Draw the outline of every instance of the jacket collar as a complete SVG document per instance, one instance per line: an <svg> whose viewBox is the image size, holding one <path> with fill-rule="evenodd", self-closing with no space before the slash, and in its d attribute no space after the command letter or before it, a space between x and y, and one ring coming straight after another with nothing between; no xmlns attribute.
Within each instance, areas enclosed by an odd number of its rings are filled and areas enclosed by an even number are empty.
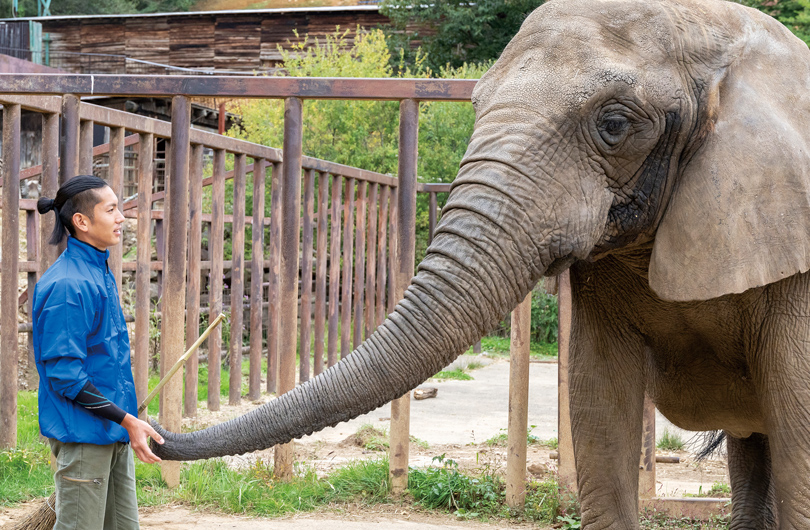
<svg viewBox="0 0 810 530"><path fill-rule="evenodd" d="M106 269L107 260L109 256L109 250L101 251L94 247L73 237L68 236L67 241L67 251L72 255L78 256L85 261Z"/></svg>

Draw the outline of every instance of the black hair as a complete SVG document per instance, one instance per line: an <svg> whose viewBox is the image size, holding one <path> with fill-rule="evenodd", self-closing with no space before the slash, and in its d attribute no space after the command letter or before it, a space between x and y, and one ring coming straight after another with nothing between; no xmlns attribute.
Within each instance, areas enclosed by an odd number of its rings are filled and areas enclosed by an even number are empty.
<svg viewBox="0 0 810 530"><path fill-rule="evenodd" d="M103 179L92 175L78 175L62 185L57 192L55 199L44 197L39 198L37 202L37 209L41 215L55 209L56 217L52 234L49 240L50 245L58 245L65 236L65 229L75 238L75 229L72 220L75 213L81 213L88 216L92 220L95 206L100 200L96 190L109 185Z"/></svg>

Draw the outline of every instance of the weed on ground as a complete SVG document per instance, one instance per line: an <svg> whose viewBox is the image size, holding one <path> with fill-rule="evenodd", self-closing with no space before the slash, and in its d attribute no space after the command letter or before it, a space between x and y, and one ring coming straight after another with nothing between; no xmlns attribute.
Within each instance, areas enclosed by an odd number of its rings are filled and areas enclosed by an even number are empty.
<svg viewBox="0 0 810 530"><path fill-rule="evenodd" d="M661 437L655 446L659 449L669 451L679 451L684 449L685 444L681 437L678 434L670 432L668 428L665 428Z"/></svg>

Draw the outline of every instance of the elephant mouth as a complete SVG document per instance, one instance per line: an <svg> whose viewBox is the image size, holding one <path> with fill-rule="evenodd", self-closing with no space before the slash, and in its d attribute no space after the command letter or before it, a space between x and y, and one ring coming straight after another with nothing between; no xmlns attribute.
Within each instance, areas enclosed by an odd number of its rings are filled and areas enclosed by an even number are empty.
<svg viewBox="0 0 810 530"><path fill-rule="evenodd" d="M568 269L577 259L572 252L566 256L559 258L555 259L547 268L543 276L550 277L556 276Z"/></svg>

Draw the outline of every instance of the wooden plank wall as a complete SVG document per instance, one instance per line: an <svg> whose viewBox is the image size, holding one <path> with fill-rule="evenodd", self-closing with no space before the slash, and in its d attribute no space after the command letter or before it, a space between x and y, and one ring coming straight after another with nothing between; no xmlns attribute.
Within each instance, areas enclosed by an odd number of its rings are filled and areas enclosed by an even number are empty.
<svg viewBox="0 0 810 530"><path fill-rule="evenodd" d="M105 73L160 74L169 73L164 68L126 61L122 58L78 55L90 53L118 55L185 68L254 72L275 69L281 59L278 46L288 49L308 35L313 45L316 38L322 42L338 28L348 30L346 45L353 46L357 26L370 29L388 22L388 18L376 12L336 12L288 13L255 12L137 17L71 18L43 22L43 32L48 33L51 39L50 51L51 65L75 73Z"/></svg>

